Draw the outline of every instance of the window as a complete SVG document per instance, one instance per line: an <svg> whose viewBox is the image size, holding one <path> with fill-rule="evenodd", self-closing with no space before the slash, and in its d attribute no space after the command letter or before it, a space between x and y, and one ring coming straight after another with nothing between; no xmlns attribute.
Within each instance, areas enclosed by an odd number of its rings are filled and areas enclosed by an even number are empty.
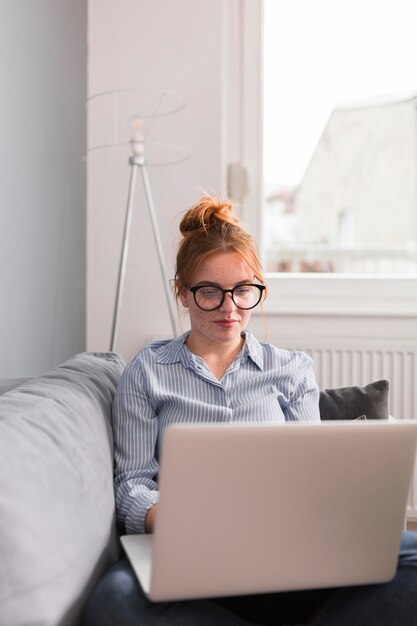
<svg viewBox="0 0 417 626"><path fill-rule="evenodd" d="M415 73L416 44L412 14L414 0L389 0L381 4L371 0L346 0L336 3L331 0L264 0L263 41L264 73L263 106L263 181L264 249L266 268L271 271L320 272L337 272L359 274L417 274L417 81Z"/></svg>
<svg viewBox="0 0 417 626"><path fill-rule="evenodd" d="M370 97L386 91L402 91L413 86L404 77L409 54L413 62L413 40L410 29L413 22L410 12L411 3L404 0L389 4L346 2L344 11L341 3L293 0L267 0L257 2L242 0L242 56L241 115L242 138L241 161L252 174L251 190L242 203L244 221L261 244L270 287L267 312L290 314L297 313L383 315L417 315L417 275L416 252L417 230L417 154L413 142L417 137L416 92L380 100L380 109L398 112L404 123L389 164L374 163L372 188L376 190L372 205L373 217L364 225L361 189L355 194L341 193L330 213L312 213L310 199L328 179L323 175L324 165L311 167L313 154L324 149L324 132L333 116L333 126L325 139L329 143L342 142L337 128L343 117L333 115L343 101L354 98L351 112L369 114L375 103ZM313 117L314 99L321 101L322 86L312 67L302 79L302 61L297 71L290 66L296 52L304 61L314 54L306 38L310 30L316 38L327 36L327 45L316 63L327 67L326 83L343 82L344 72L353 71L347 59L335 69L330 69L330 60L347 24L347 16L355 14L373 61L358 92L337 96L322 113L314 132L306 130L306 118ZM272 7L282 12L276 23L275 38L285 31L293 33L287 44L268 69L263 16ZM267 119L279 119L281 124L290 126L289 116L279 104L286 99L293 103L296 123L284 142L285 132L274 136ZM387 73L387 67L393 67L397 81L367 93L364 87L370 86L370 75L375 72L382 81ZM265 82L272 71L277 95L269 113L263 110ZM278 146L282 157L273 156L274 169L278 174L275 188L262 182L270 177L268 142ZM341 152L344 159L348 153L354 161L345 189L353 175L366 180L367 170L360 170L358 159L362 152L345 150ZM401 68L393 53L394 41L393 30L402 28L403 43L399 44L407 61ZM399 206L406 217L394 242L383 241L381 232L389 233L398 226ZM364 5L370 5L375 13L371 28L362 15ZM357 36L352 28L343 47L355 51ZM300 193L300 180L304 180L310 166L310 185ZM309 136L309 149L298 149L296 143ZM296 7L296 19L284 18L288 7ZM293 96L302 80L307 81L296 101ZM391 186L388 213L385 206L388 182ZM356 105L359 95L368 97L367 104ZM394 186L392 165L401 170L394 173L399 185ZM392 127L392 122L385 117L381 127ZM366 134L372 125L369 121L362 124ZM327 25L323 35L317 29L320 23ZM390 31L380 26L389 18ZM403 211L405 190L407 190L407 210ZM317 169L321 175L312 177L312 169ZM385 135L378 140L383 144L388 142ZM317 229L324 221L327 231ZM381 55L381 40L387 50ZM293 157L294 153L298 160L298 173ZM364 229L371 236L363 240ZM274 21L267 13L268 26ZM379 32L379 40L374 40L374 32ZM384 224L388 214L390 226ZM381 258L380 251L389 255Z"/></svg>

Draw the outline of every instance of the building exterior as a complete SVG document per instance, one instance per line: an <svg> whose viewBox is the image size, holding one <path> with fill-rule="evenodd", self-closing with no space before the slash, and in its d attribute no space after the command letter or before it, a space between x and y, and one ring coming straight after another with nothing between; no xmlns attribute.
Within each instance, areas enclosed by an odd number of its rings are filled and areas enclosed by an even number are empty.
<svg viewBox="0 0 417 626"><path fill-rule="evenodd" d="M292 242L280 241L279 230L275 229L275 243L269 246L268 265L280 269L284 264L290 265L292 271L332 271L370 273L402 273L411 274L417 272L417 95L403 98L374 100L357 105L338 107L332 113L299 186L294 192L292 220L296 219L296 235ZM282 220L289 219L283 212Z"/></svg>

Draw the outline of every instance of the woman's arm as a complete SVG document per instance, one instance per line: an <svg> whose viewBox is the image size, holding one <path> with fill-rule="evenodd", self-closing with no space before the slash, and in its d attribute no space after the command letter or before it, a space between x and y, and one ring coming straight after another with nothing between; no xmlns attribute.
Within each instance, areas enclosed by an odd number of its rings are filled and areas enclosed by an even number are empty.
<svg viewBox="0 0 417 626"><path fill-rule="evenodd" d="M302 352L297 352L293 355L297 361L294 370L294 378L291 393L288 404L284 410L284 413L286 421L320 421L319 402L319 389L315 377L312 358Z"/></svg>
<svg viewBox="0 0 417 626"><path fill-rule="evenodd" d="M145 532L148 533L152 533L154 529L155 520L157 512L158 506L158 504L155 504L149 509L148 510L145 517Z"/></svg>
<svg viewBox="0 0 417 626"><path fill-rule="evenodd" d="M139 357L126 368L119 383L113 405L112 417L114 437L115 480L115 494L117 519L127 533L145 533L145 517L148 511L159 499L155 477L158 473L159 466L155 453L158 430L158 420L150 398L149 399Z"/></svg>

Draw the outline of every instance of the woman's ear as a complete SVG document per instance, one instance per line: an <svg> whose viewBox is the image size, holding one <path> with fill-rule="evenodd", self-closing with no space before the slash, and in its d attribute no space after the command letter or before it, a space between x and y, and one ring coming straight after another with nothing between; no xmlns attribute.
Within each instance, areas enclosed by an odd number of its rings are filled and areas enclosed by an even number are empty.
<svg viewBox="0 0 417 626"><path fill-rule="evenodd" d="M189 294L188 290L184 287L179 291L179 295L182 305L186 308L190 307L189 306L188 301L188 294Z"/></svg>

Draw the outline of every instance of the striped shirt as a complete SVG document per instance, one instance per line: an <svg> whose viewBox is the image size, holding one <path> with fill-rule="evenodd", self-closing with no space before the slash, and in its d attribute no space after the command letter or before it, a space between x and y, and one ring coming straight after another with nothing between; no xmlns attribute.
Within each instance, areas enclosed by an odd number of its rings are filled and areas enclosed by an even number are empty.
<svg viewBox="0 0 417 626"><path fill-rule="evenodd" d="M319 421L319 391L315 380L311 358L301 352L283 350L268 344L260 344L250 332L244 330L245 344L220 381L212 374L203 359L193 354L185 344L188 333L177 339L152 343L141 350L126 368L120 380L113 405L113 424L115 447L115 490L117 519L127 533L144 533L144 520L147 510L158 501L157 478L162 437L166 427L174 423L251 422L274 423L288 421Z"/></svg>

